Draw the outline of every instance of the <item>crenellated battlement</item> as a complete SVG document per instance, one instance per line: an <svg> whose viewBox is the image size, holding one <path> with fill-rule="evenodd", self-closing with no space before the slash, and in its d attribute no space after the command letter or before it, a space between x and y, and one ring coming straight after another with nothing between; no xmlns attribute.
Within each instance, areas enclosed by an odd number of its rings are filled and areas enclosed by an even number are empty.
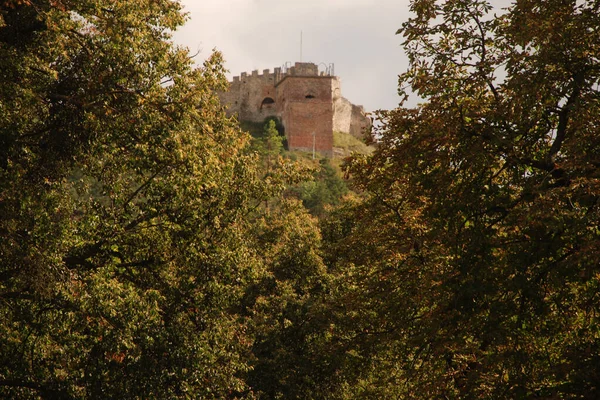
<svg viewBox="0 0 600 400"><path fill-rule="evenodd" d="M327 65L323 63L318 64L310 63L303 63L297 62L292 66L289 62L280 67L275 67L272 72L270 69L264 69L261 74L257 69L249 72L243 72L238 76L233 76L231 83L236 85L248 83L248 80L254 80L258 79L264 81L272 81L277 83L287 76L310 77L334 77L334 69L333 64ZM322 70L318 69L322 66Z"/></svg>
<svg viewBox="0 0 600 400"><path fill-rule="evenodd" d="M275 76L276 72L279 68L275 68L275 71L273 72L272 73L270 69L267 69L263 70L260 74L258 70L254 70L250 72L243 72L238 76L234 76L232 80L234 82L238 82L242 79L249 78L272 78Z"/></svg>

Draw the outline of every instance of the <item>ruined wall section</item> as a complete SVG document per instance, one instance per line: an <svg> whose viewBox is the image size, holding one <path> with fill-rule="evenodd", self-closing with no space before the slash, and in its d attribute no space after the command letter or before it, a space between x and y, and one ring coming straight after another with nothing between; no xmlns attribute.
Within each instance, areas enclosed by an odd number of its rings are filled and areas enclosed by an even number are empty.
<svg viewBox="0 0 600 400"><path fill-rule="evenodd" d="M352 105L346 98L341 97L334 101L334 111L333 130L338 132L350 133L352 110Z"/></svg>
<svg viewBox="0 0 600 400"><path fill-rule="evenodd" d="M269 70L265 70L260 75L257 70L253 71L250 75L243 73L239 76L234 77L230 83L228 91L219 94L222 103L226 105L228 115L237 115L239 120L258 122L262 122L266 117L277 116L277 108L275 102L275 83L280 73L280 69L276 68L272 74Z"/></svg>
<svg viewBox="0 0 600 400"><path fill-rule="evenodd" d="M282 122L285 128L288 144L290 149L306 151L310 152L314 149L319 153L333 155L333 118L332 83L333 77L325 76L295 76L289 75L281 80L277 86L277 97L276 102L279 108Z"/></svg>
<svg viewBox="0 0 600 400"><path fill-rule="evenodd" d="M348 132L350 134L357 138L362 139L366 137L370 137L372 133L371 130L373 123L371 119L367 114L364 109L363 105L356 105L352 104L350 128Z"/></svg>
<svg viewBox="0 0 600 400"><path fill-rule="evenodd" d="M341 96L341 89L340 80L337 78L332 81L333 103L334 112L333 117L333 131L337 132L348 133L360 139L364 138L365 134L369 129L371 125L371 120L366 114L362 106L355 105L345 98Z"/></svg>

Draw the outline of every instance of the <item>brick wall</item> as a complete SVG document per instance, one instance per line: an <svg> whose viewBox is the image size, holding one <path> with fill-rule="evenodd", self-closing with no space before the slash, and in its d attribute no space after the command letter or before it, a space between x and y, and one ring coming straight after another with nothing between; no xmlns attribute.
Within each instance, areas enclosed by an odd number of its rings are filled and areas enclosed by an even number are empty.
<svg viewBox="0 0 600 400"><path fill-rule="evenodd" d="M294 76L287 76L277 86L277 102L290 149L312 151L314 142L315 151L325 154L331 155L333 151L333 117L332 84L333 77L319 76L306 77Z"/></svg>

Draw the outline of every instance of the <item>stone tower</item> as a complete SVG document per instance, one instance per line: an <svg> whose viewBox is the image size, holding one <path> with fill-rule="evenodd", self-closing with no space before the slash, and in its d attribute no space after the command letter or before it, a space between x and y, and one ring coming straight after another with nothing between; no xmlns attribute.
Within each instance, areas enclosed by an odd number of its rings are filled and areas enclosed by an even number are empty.
<svg viewBox="0 0 600 400"><path fill-rule="evenodd" d="M355 106L341 96L339 78L328 72L319 72L317 65L312 63L297 63L291 68L275 68L273 73L264 69L262 76L255 70L249 75L243 72L240 77L234 77L227 92L220 94L222 103L226 105L229 115L236 115L240 121L262 122L266 117L276 117L280 119L284 127L290 150L316 151L328 155L333 155L333 132L336 131L361 137L371 122L361 106Z"/></svg>

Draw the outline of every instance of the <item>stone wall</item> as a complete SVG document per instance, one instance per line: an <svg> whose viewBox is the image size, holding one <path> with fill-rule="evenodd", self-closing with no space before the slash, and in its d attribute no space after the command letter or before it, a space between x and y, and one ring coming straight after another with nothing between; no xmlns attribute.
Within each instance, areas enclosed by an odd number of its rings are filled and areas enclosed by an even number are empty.
<svg viewBox="0 0 600 400"><path fill-rule="evenodd" d="M372 120L366 113L363 106L355 105L353 104L352 106L350 128L348 132L346 132L357 138L362 139L371 135Z"/></svg>
<svg viewBox="0 0 600 400"><path fill-rule="evenodd" d="M240 77L235 77L231 83L228 91L220 94L221 102L227 105L229 114L236 114L240 120L245 120L257 122L261 122L267 117L272 116L276 116L277 112L275 104L275 84L276 74L272 73L268 70L264 70L262 75L258 71L254 71L249 75L243 72Z"/></svg>
<svg viewBox="0 0 600 400"><path fill-rule="evenodd" d="M338 99L334 101L334 108L333 131L340 132L349 133L351 128L352 116L352 103L343 97L339 97Z"/></svg>
<svg viewBox="0 0 600 400"><path fill-rule="evenodd" d="M366 114L362 106L355 105L341 95L341 86L340 81L337 77L332 83L333 99L333 106L334 110L333 119L333 131L351 134L360 139L364 137L371 125L371 120Z"/></svg>

